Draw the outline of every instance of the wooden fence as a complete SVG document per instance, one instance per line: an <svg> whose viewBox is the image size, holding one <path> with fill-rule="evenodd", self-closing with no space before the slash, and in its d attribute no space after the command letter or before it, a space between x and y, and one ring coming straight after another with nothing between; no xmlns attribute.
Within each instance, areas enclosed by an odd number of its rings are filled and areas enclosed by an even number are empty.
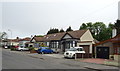
<svg viewBox="0 0 120 71"><path fill-rule="evenodd" d="M75 59L80 58L92 58L93 57L92 54L88 53L76 53L75 55Z"/></svg>

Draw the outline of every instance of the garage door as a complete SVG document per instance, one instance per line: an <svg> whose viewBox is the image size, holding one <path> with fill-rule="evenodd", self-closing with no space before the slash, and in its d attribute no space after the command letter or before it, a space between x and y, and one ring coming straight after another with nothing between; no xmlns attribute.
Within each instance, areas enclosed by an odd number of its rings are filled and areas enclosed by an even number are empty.
<svg viewBox="0 0 120 71"><path fill-rule="evenodd" d="M84 51L87 53L89 53L89 45L79 45L79 47L83 47Z"/></svg>
<svg viewBox="0 0 120 71"><path fill-rule="evenodd" d="M109 47L97 47L96 49L97 53L96 51L97 55L97 58L109 59Z"/></svg>

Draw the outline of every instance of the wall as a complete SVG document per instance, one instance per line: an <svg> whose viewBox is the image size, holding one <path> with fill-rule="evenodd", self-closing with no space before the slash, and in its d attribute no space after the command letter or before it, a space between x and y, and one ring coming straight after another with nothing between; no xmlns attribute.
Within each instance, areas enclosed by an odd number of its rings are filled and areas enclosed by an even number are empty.
<svg viewBox="0 0 120 71"><path fill-rule="evenodd" d="M19 42L12 42L12 45L17 46L19 45Z"/></svg>
<svg viewBox="0 0 120 71"><path fill-rule="evenodd" d="M94 44L93 40L95 39L92 37L92 35L88 29L80 38L81 41L92 41L93 45Z"/></svg>
<svg viewBox="0 0 120 71"><path fill-rule="evenodd" d="M25 43L30 41L20 41L19 44L19 46L25 46Z"/></svg>
<svg viewBox="0 0 120 71"><path fill-rule="evenodd" d="M120 55L114 55L114 60L119 61L120 61Z"/></svg>

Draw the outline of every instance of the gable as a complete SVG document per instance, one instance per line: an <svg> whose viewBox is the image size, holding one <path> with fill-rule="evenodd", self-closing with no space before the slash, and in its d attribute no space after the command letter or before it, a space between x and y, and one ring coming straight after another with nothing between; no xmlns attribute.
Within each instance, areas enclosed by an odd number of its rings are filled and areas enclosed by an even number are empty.
<svg viewBox="0 0 120 71"><path fill-rule="evenodd" d="M32 39L31 43L32 42L36 42L35 39Z"/></svg>
<svg viewBox="0 0 120 71"><path fill-rule="evenodd" d="M65 34L65 36L61 39L65 39L72 38L69 34Z"/></svg>
<svg viewBox="0 0 120 71"><path fill-rule="evenodd" d="M94 42L94 39L90 31L88 29L80 38L81 41L92 41L94 44L93 40Z"/></svg>

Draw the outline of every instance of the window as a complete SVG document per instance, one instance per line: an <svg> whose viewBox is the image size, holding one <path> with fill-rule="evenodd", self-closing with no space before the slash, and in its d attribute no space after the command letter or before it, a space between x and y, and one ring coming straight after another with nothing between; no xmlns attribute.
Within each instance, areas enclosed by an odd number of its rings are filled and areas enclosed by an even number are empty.
<svg viewBox="0 0 120 71"><path fill-rule="evenodd" d="M20 47L23 48L23 46Z"/></svg>
<svg viewBox="0 0 120 71"><path fill-rule="evenodd" d="M75 47L75 41L73 41L73 47Z"/></svg>
<svg viewBox="0 0 120 71"><path fill-rule="evenodd" d="M56 42L57 47L58 49L59 42Z"/></svg>
<svg viewBox="0 0 120 71"><path fill-rule="evenodd" d="M98 49L98 51L101 51L101 49Z"/></svg>
<svg viewBox="0 0 120 71"><path fill-rule="evenodd" d="M107 49L104 50L107 51Z"/></svg>
<svg viewBox="0 0 120 71"><path fill-rule="evenodd" d="M49 42L47 42L47 46L49 46Z"/></svg>

